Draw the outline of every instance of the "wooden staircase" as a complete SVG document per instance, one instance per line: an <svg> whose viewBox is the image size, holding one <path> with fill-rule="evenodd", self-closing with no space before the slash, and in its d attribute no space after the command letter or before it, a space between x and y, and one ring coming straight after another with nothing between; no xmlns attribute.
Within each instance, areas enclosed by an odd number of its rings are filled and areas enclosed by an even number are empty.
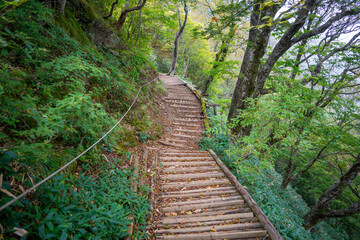
<svg viewBox="0 0 360 240"><path fill-rule="evenodd" d="M159 166L158 171L157 192L154 197L155 201L154 208L157 212L153 225L156 230L153 239L187 239L191 240L206 239L281 239L280 235L274 234L264 221L260 221L253 211L254 207L249 207L248 202L239 192L238 186L234 183L228 172L224 171L213 155L206 151L200 151L198 147L198 141L204 131L203 117L200 101L184 83L175 77L161 75L160 78L166 86L168 94L162 101L173 111L169 114L169 123L166 134L161 141L163 147L159 152L158 162Z"/></svg>

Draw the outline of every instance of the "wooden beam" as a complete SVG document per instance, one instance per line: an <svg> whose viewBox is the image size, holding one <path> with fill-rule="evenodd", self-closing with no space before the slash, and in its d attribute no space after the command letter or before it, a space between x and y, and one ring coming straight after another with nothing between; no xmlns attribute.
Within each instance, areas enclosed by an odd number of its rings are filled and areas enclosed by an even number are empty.
<svg viewBox="0 0 360 240"><path fill-rule="evenodd" d="M209 149L209 153L212 155L219 166L227 176L230 181L241 195L245 201L262 224L263 226L268 232L272 240L283 240L283 239L279 233L270 221L257 204L254 200L245 189L239 182L237 179L230 171L221 160L215 153L213 150Z"/></svg>

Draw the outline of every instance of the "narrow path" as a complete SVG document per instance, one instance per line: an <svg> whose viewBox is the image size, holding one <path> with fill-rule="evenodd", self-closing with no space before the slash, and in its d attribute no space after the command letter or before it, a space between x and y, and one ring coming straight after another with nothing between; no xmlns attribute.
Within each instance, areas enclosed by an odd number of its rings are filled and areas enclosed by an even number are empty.
<svg viewBox="0 0 360 240"><path fill-rule="evenodd" d="M204 239L264 239L268 234L251 210L209 153L205 151L199 151L198 142L204 130L200 100L176 77L161 75L160 78L166 87L168 95L162 99L169 106L168 121L164 135L160 142L164 146L159 152L158 161L161 167L159 174L160 179L157 183L157 192L155 196L155 208L159 215L155 218L156 232L156 239L187 239L191 240Z"/></svg>

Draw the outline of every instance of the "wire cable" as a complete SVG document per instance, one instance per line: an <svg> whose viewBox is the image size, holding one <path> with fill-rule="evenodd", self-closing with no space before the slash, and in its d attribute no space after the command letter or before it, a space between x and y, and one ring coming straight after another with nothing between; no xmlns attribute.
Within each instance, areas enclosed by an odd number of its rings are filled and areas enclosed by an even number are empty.
<svg viewBox="0 0 360 240"><path fill-rule="evenodd" d="M115 128L124 118L129 112L137 100L142 89L143 88L149 85L153 82L159 78L158 76L148 83L141 86L140 87L137 93L135 98L130 106L118 122L99 139L88 148L76 157L60 168L56 171L39 182L32 187L28 189L24 192L18 196L2 206L1 205L0 212L29 193L34 190L41 185L66 168L90 150L102 140L110 133L115 129Z"/></svg>

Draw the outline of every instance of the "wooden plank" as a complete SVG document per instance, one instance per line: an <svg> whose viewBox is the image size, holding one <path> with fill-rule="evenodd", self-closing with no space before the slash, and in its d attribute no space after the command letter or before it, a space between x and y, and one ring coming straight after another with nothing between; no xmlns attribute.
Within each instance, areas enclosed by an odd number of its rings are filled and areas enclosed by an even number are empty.
<svg viewBox="0 0 360 240"><path fill-rule="evenodd" d="M182 148L188 148L188 146L180 144L171 143L166 141L157 141L160 143L167 146L170 146Z"/></svg>
<svg viewBox="0 0 360 240"><path fill-rule="evenodd" d="M201 105L197 102L193 102L184 100L175 100L177 101L173 100L164 100L165 102L170 103L180 104L184 104L192 106L198 106Z"/></svg>
<svg viewBox="0 0 360 240"><path fill-rule="evenodd" d="M175 105L171 105L169 106L175 108L179 108L194 109L200 109L200 106L196 107L183 105L177 105L173 104Z"/></svg>
<svg viewBox="0 0 360 240"><path fill-rule="evenodd" d="M176 191L168 192L167 192L163 194L167 194L188 193L201 193L205 191L216 191L233 190L237 190L232 186L228 186L224 187L215 187L217 188L212 187L199 189L185 190Z"/></svg>
<svg viewBox="0 0 360 240"><path fill-rule="evenodd" d="M187 138L191 139L196 140L199 138L195 136L184 135L180 134L172 134L172 136L176 137Z"/></svg>
<svg viewBox="0 0 360 240"><path fill-rule="evenodd" d="M158 239L171 240L173 239L190 240L199 240L226 239L245 238L264 237L268 234L266 230L255 230L253 231L247 231L239 232L241 231L227 232L213 232L198 234L184 234L174 235L160 236L156 238Z"/></svg>
<svg viewBox="0 0 360 240"><path fill-rule="evenodd" d="M181 151L176 152L170 151L172 152L162 152L161 156L162 155L166 155L183 156L193 156L191 155L200 156L211 156L207 153L209 152L201 151L185 152L179 152Z"/></svg>
<svg viewBox="0 0 360 240"><path fill-rule="evenodd" d="M223 172L216 172L214 173L206 173L188 174L177 174L167 175L163 175L159 176L163 179L170 180L189 179L193 179L211 177L221 177L225 176Z"/></svg>
<svg viewBox="0 0 360 240"><path fill-rule="evenodd" d="M171 199L178 198L191 197L208 196L220 196L226 194L237 194L237 192L234 188L234 190L220 191L215 192L215 191L198 193L191 193L179 194L175 194L161 195L158 197L163 198L173 198Z"/></svg>
<svg viewBox="0 0 360 240"><path fill-rule="evenodd" d="M234 186L245 200L246 202L252 210L264 227L268 232L272 240L283 240L283 239L279 233L273 225L260 208L257 204L245 189L238 181L237 179L230 171L222 162L219 157L215 154L215 152L210 149L209 151L212 156L213 156L217 163L227 176Z"/></svg>
<svg viewBox="0 0 360 240"><path fill-rule="evenodd" d="M160 159L165 161L176 160L182 161L191 160L215 160L210 156L205 156L203 157L161 157Z"/></svg>
<svg viewBox="0 0 360 240"><path fill-rule="evenodd" d="M212 202L200 204L186 205L170 207L164 207L161 209L165 212L185 211L194 210L199 209L212 208L227 206L244 205L244 200L234 200L230 201L224 201ZM252 217L252 212L251 215Z"/></svg>
<svg viewBox="0 0 360 240"><path fill-rule="evenodd" d="M203 122L203 120L197 120L193 119L189 120L183 119L186 117L181 117L183 118L175 118L174 121L183 122Z"/></svg>
<svg viewBox="0 0 360 240"><path fill-rule="evenodd" d="M195 166L197 166L212 165L217 164L213 161L205 161L201 162L163 162L162 164L165 166Z"/></svg>
<svg viewBox="0 0 360 240"><path fill-rule="evenodd" d="M237 224L221 225L199 227L195 227L175 229L160 229L156 231L156 233L161 234L163 233L168 234L191 233L196 232L211 232L209 231L215 228L216 232L227 230L225 231L238 230L247 230L256 228L260 228L263 226L259 223L241 223Z"/></svg>
<svg viewBox="0 0 360 240"><path fill-rule="evenodd" d="M208 220L209 221L201 222L201 226L210 226L219 225L228 224L229 221L232 221L230 220ZM239 223L250 223L259 222L257 218L256 217L252 217L250 218L245 218L237 219L236 222ZM158 228L163 228L176 227L180 225L178 223L170 224L165 224L167 225L160 223L157 224ZM181 223L181 226L184 227L198 227L199 225L199 222L189 222L187 223Z"/></svg>
<svg viewBox="0 0 360 240"><path fill-rule="evenodd" d="M217 185L225 185L232 184L226 179L222 180L205 180L201 181L183 182L179 182L164 184L161 186L163 190L164 189L174 188L193 187L212 186Z"/></svg>
<svg viewBox="0 0 360 240"><path fill-rule="evenodd" d="M253 217L253 213L251 212L249 213L242 213L234 214L222 215L204 216L198 217L189 215L185 216L169 217L165 217L161 219L161 223L164 224L174 224L182 222L182 223L193 222L198 222L213 221L220 220L224 221L224 220L244 218L249 218ZM200 209L200 207L197 207L193 209ZM192 209L188 209L186 210L190 210Z"/></svg>
<svg viewBox="0 0 360 240"><path fill-rule="evenodd" d="M178 122L176 122L171 124L176 125L191 127L200 127L203 125L201 124L193 124Z"/></svg>
<svg viewBox="0 0 360 240"><path fill-rule="evenodd" d="M196 204L211 203L229 201L238 200L242 200L241 196L237 195L238 196L219 197L217 197L202 199L198 200L182 201L168 203L169 206L176 206L191 205Z"/></svg>
<svg viewBox="0 0 360 240"><path fill-rule="evenodd" d="M163 170L164 173L176 173L193 172L207 172L216 171L220 169L217 165L216 166L204 167L185 167L181 168L177 167L169 167Z"/></svg>
<svg viewBox="0 0 360 240"><path fill-rule="evenodd" d="M188 143L188 140L176 139L170 138L165 139L169 142L177 142Z"/></svg>

